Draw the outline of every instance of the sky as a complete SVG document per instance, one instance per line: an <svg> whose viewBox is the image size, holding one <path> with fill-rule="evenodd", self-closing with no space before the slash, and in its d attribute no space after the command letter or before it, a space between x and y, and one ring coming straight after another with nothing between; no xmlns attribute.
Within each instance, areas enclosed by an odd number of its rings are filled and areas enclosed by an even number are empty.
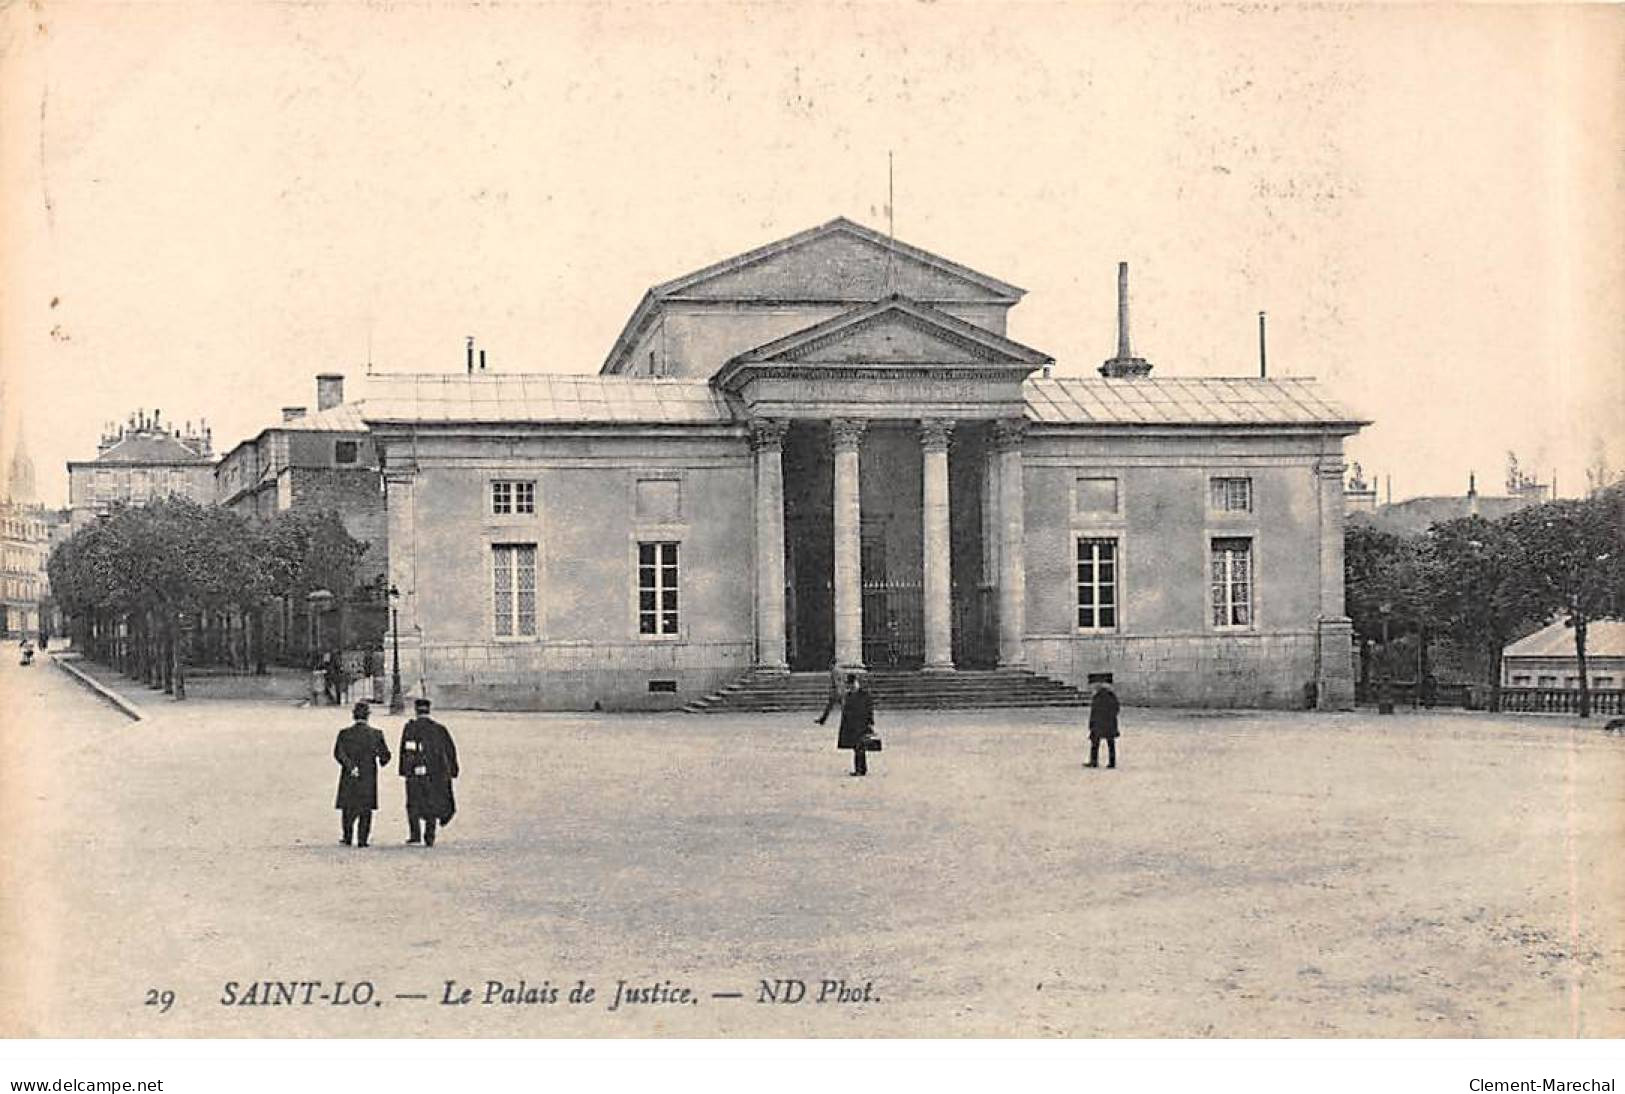
<svg viewBox="0 0 1625 1094"><path fill-rule="evenodd" d="M1010 336L1054 356L1057 376L1089 376L1115 349L1116 262L1131 263L1134 350L1162 376L1256 375L1258 311L1268 311L1270 374L1317 377L1371 424L1346 450L1399 497L1464 491L1471 471L1485 492L1500 492L1507 452L1572 495L1596 458L1625 466L1625 9L1557 7L1206 7L951 3L823 5L101 4L39 1L0 10L0 459L8 459L21 427L46 502L66 503L65 460L93 458L103 423L157 407L169 421L208 419L219 452L276 422L281 405L314 405L314 374L340 370L355 394L366 371L461 370L466 334L504 371L595 372L646 287L841 215L886 229L887 153L893 154L896 237L1029 290L1010 316Z"/></svg>

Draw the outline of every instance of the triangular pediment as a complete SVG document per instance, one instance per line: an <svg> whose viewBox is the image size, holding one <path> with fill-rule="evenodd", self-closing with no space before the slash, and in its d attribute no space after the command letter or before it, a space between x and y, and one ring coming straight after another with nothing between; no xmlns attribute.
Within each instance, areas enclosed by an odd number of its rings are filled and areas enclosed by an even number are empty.
<svg viewBox="0 0 1625 1094"><path fill-rule="evenodd" d="M1028 370L1052 361L1047 355L925 304L894 295L863 306L737 356L729 365L921 366L1010 366Z"/></svg>
<svg viewBox="0 0 1625 1094"><path fill-rule="evenodd" d="M653 296L665 299L733 301L865 301L896 292L914 299L940 303L1014 303L1023 293L1015 287L842 218L728 260L654 288Z"/></svg>

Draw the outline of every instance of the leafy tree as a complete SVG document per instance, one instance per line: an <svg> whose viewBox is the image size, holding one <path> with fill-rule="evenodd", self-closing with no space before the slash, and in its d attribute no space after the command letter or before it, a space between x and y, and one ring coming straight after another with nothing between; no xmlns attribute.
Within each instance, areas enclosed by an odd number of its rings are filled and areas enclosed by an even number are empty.
<svg viewBox="0 0 1625 1094"><path fill-rule="evenodd" d="M1500 665L1503 648L1526 629L1529 623L1542 618L1538 591L1520 540L1505 521L1490 522L1476 515L1435 524L1427 533L1424 572L1427 603L1435 623L1462 646L1482 652L1489 667L1492 710L1499 711L1501 700Z"/></svg>
<svg viewBox="0 0 1625 1094"><path fill-rule="evenodd" d="M1563 499L1527 509L1505 518L1512 535L1518 539L1532 580L1530 594L1542 615L1559 617L1573 631L1580 688L1579 716L1589 718L1591 705L1586 646L1588 625L1593 620L1625 616L1625 485L1616 485L1602 490L1583 500Z"/></svg>
<svg viewBox="0 0 1625 1094"><path fill-rule="evenodd" d="M300 595L323 585L348 593L365 546L348 536L335 514L286 515L268 527L253 524L230 511L170 497L143 507L118 507L57 546L47 564L57 596L74 621L77 636L96 656L185 698L183 639L187 621L219 618L230 612L256 615L273 594Z"/></svg>
<svg viewBox="0 0 1625 1094"><path fill-rule="evenodd" d="M1422 538L1392 533L1357 522L1348 527L1345 536L1345 602L1359 644L1361 685L1369 684L1372 646L1405 634L1417 633L1420 641L1426 598L1422 568ZM1387 662L1390 650L1384 646L1383 657Z"/></svg>

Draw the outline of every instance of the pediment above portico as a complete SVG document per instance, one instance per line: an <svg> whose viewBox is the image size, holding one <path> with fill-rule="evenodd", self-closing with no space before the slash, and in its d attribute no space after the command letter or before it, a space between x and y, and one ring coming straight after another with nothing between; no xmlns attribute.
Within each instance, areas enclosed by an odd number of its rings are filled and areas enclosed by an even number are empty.
<svg viewBox="0 0 1625 1094"><path fill-rule="evenodd" d="M1021 369L1023 374L1052 361L1047 355L927 305L896 295L857 308L734 357L718 375L718 380L749 365L902 366L1007 366Z"/></svg>
<svg viewBox="0 0 1625 1094"><path fill-rule="evenodd" d="M894 294L733 357L715 376L713 383L722 390L742 396L749 406L772 401L778 413L792 413L797 400L805 400L807 411L817 415L820 408L869 401L876 416L941 395L961 407L987 407L973 411L977 416L999 414L1018 401L1020 384L1034 370L1052 362L1047 355L922 303Z"/></svg>

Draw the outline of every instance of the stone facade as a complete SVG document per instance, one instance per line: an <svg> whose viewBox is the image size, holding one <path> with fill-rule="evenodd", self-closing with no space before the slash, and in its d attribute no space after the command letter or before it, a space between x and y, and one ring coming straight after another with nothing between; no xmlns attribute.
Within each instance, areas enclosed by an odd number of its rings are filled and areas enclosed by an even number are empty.
<svg viewBox="0 0 1625 1094"><path fill-rule="evenodd" d="M1125 377L1050 378L1052 359L1007 337L1006 314L1022 290L844 221L837 221L650 290L596 377L487 375L376 377L364 413L386 478L390 580L401 592L401 658L407 686L461 706L540 709L655 708L684 704L743 672L888 667L945 673L967 668L1029 668L1081 686L1108 674L1127 703L1346 708L1353 700L1350 624L1343 613L1343 439L1362 425L1306 379L1153 380L1148 361Z"/></svg>
<svg viewBox="0 0 1625 1094"><path fill-rule="evenodd" d="M214 464L211 435L206 425L164 423L159 411L133 413L125 424L108 427L101 438L95 460L68 462L70 525L76 532L115 504L142 505L162 497L179 496L207 505L214 499Z"/></svg>

